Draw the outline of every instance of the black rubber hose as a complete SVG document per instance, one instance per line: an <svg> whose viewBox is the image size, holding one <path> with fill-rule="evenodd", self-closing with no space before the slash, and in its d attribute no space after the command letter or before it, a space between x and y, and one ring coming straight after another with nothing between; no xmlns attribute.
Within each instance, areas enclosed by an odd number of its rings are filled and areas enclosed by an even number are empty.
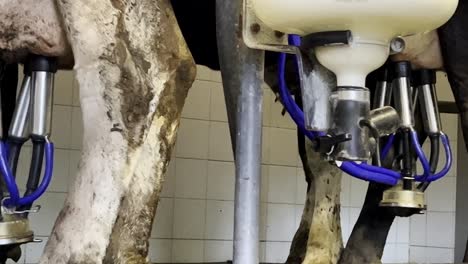
<svg viewBox="0 0 468 264"><path fill-rule="evenodd" d="M29 195L35 191L38 187L41 177L42 167L44 155L45 144L45 140L41 138L32 138L33 146L32 157L31 162L28 179L26 189L25 196ZM20 211L28 210L31 209L32 204L20 208Z"/></svg>
<svg viewBox="0 0 468 264"><path fill-rule="evenodd" d="M8 165L10 169L12 172L13 176L16 176L17 167L20 155L21 149L25 141L21 139L12 138L8 138L9 153L8 160Z"/></svg>
<svg viewBox="0 0 468 264"><path fill-rule="evenodd" d="M403 182L403 189L406 190L412 190L412 174L413 158L411 150L410 132L409 129L405 129L402 131L403 149L403 166L402 170Z"/></svg>
<svg viewBox="0 0 468 264"><path fill-rule="evenodd" d="M430 164L430 168L431 174L432 174L436 173L440 152L440 139L439 135L438 135L432 134L434 135L429 135L431 147L430 158L429 162ZM417 188L423 192L429 187L430 183L428 182L424 182L419 184Z"/></svg>

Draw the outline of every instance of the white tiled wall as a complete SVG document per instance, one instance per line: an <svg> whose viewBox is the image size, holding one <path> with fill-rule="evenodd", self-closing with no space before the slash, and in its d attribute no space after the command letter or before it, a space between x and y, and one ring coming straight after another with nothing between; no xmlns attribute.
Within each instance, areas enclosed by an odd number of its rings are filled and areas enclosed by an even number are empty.
<svg viewBox="0 0 468 264"><path fill-rule="evenodd" d="M174 155L170 164L150 241L150 259L155 262L183 262L224 261L232 259L232 247L234 199L234 167L220 74L199 66L198 78L190 92L184 110ZM289 117L279 115L282 109L279 103L274 103L274 95L266 88L264 97L261 204L261 261L274 262L283 262L287 256L294 233L299 224L305 199L306 185L298 154L295 128ZM57 149L55 178L47 194L41 199L42 211L31 217L32 227L44 242L26 245L21 263L36 263L39 257L77 169L82 130L78 90L71 72L61 72L57 77L54 102L55 102L53 136ZM456 176L452 173L449 177L431 187L428 194L429 212L425 215L397 219L390 232L384 254L384 261L388 263L427 262L453 262L454 205ZM367 187L367 183L345 176L342 183L342 220L343 237L346 241L359 214ZM444 116L443 121L452 139L456 139L456 117ZM27 168L25 163L20 163L19 175L25 175ZM31 147L26 147L23 156L26 161ZM449 94L443 93L441 97L449 99Z"/></svg>

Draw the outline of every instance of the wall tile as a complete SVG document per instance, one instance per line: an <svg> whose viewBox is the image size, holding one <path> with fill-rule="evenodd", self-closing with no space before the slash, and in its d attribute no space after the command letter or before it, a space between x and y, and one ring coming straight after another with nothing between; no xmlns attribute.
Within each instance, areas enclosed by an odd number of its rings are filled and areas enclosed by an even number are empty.
<svg viewBox="0 0 468 264"><path fill-rule="evenodd" d="M54 166L53 177L48 189L48 191L55 192L67 192L68 190L69 183L70 151L68 150L56 149L54 157Z"/></svg>
<svg viewBox="0 0 468 264"><path fill-rule="evenodd" d="M305 202L307 198L307 183L305 179L305 177L304 170L301 168L297 168L296 171L296 182L297 186L296 187L296 199L295 203L297 204L301 204L301 205L305 204Z"/></svg>
<svg viewBox="0 0 468 264"><path fill-rule="evenodd" d="M266 245L265 257L265 261L271 263L284 263L286 260L288 256L291 244L290 242L267 242Z"/></svg>
<svg viewBox="0 0 468 264"><path fill-rule="evenodd" d="M211 81L211 74L212 70L205 66L199 65L197 65L197 72L196 79L199 80L206 80Z"/></svg>
<svg viewBox="0 0 468 264"><path fill-rule="evenodd" d="M176 161L175 193L175 197L180 198L192 198L205 199L206 195L207 171L207 161L205 160L186 159L178 158Z"/></svg>
<svg viewBox="0 0 468 264"><path fill-rule="evenodd" d="M340 200L342 206L351 206L351 201L350 203L351 197L351 185L352 177L349 175L345 173L342 173L341 188Z"/></svg>
<svg viewBox="0 0 468 264"><path fill-rule="evenodd" d="M397 235L398 225L397 221L395 221L393 222L387 237L386 243L396 243L397 241Z"/></svg>
<svg viewBox="0 0 468 264"><path fill-rule="evenodd" d="M222 85L223 84L211 82L209 86L211 91L210 113L210 120L215 121L220 121L227 122L228 120L226 107L223 88Z"/></svg>
<svg viewBox="0 0 468 264"><path fill-rule="evenodd" d="M72 101L72 105L75 106L80 106L80 99L79 84L75 77L73 81L73 86L72 91L73 89Z"/></svg>
<svg viewBox="0 0 468 264"><path fill-rule="evenodd" d="M425 253L426 251L426 259L427 263L438 263L436 264L443 263L453 263L454 259L454 249L452 248L435 248L427 247Z"/></svg>
<svg viewBox="0 0 468 264"><path fill-rule="evenodd" d="M69 153L70 159L69 164L70 162L69 169L69 189L73 186L78 172L81 154L81 151L71 150L70 151L70 155Z"/></svg>
<svg viewBox="0 0 468 264"><path fill-rule="evenodd" d="M212 71L214 70L210 71L210 79L211 81L220 83L222 82L222 78L221 73L220 71Z"/></svg>
<svg viewBox="0 0 468 264"><path fill-rule="evenodd" d="M350 233L351 235L352 229L353 231L354 226L357 221L360 214L361 210L360 208L349 208L349 217Z"/></svg>
<svg viewBox="0 0 468 264"><path fill-rule="evenodd" d="M282 104L278 101L279 102L273 102L271 106L271 112L270 123L271 127L277 127L282 128L295 129L296 127L295 123L293 121L287 112L283 115L282 114L283 108L284 108Z"/></svg>
<svg viewBox="0 0 468 264"><path fill-rule="evenodd" d="M271 120L271 107L274 102L274 96L270 88L266 89L264 89L262 111L263 109L263 117L262 115L263 122L263 126L270 126Z"/></svg>
<svg viewBox="0 0 468 264"><path fill-rule="evenodd" d="M215 241L205 240L204 251L204 261L207 262L225 262L233 259L233 242L231 241Z"/></svg>
<svg viewBox="0 0 468 264"><path fill-rule="evenodd" d="M345 246L347 242L351 233L352 228L350 225L350 209L345 207L341 207L340 216L341 227L342 233L343 243Z"/></svg>
<svg viewBox="0 0 468 264"><path fill-rule="evenodd" d="M436 89L439 101L447 101L454 102L454 98L445 72L437 72L437 80Z"/></svg>
<svg viewBox="0 0 468 264"><path fill-rule="evenodd" d="M196 80L190 89L184 105L182 113L182 117L187 118L193 118L198 119L209 120L210 116L210 94L211 90L212 82L202 81Z"/></svg>
<svg viewBox="0 0 468 264"><path fill-rule="evenodd" d="M233 162L228 162L208 161L208 169L207 192L207 199L222 200L234 200L235 173L235 168Z"/></svg>
<svg viewBox="0 0 468 264"><path fill-rule="evenodd" d="M350 200L349 202L350 206L355 207L362 207L365 197L367 191L368 183L368 182L357 179L352 177L351 180ZM349 178L348 174L343 176L348 176Z"/></svg>
<svg viewBox="0 0 468 264"><path fill-rule="evenodd" d="M182 119L181 122L177 138L176 149L176 156L178 157L191 158L206 159L208 156L209 122L207 121L196 120L186 119Z"/></svg>
<svg viewBox="0 0 468 264"><path fill-rule="evenodd" d="M229 128L228 124L223 122L210 122L209 139L209 159L214 160L233 161L233 156Z"/></svg>
<svg viewBox="0 0 468 264"><path fill-rule="evenodd" d="M70 148L71 143L71 139L72 107L66 106L54 105L52 113L52 130L51 141L54 142L56 148Z"/></svg>
<svg viewBox="0 0 468 264"><path fill-rule="evenodd" d="M456 194L456 178L450 177L445 177L440 180L431 184L426 193L428 211L455 212Z"/></svg>
<svg viewBox="0 0 468 264"><path fill-rule="evenodd" d="M277 204L268 204L267 215L267 241L291 241L294 235L295 229L294 230L295 222L295 205Z"/></svg>
<svg viewBox="0 0 468 264"><path fill-rule="evenodd" d="M409 261L412 263L426 263L426 247L412 246L410 246Z"/></svg>
<svg viewBox="0 0 468 264"><path fill-rule="evenodd" d="M81 109L78 107L73 107L72 112L72 130L71 135L72 133L71 140L71 148L74 149L79 150L82 148L83 130L83 122Z"/></svg>
<svg viewBox="0 0 468 264"><path fill-rule="evenodd" d="M387 242L385 246L382 258L382 263L395 263L396 257L396 246L395 244L391 244Z"/></svg>
<svg viewBox="0 0 468 264"><path fill-rule="evenodd" d="M24 73L23 69L24 71L23 65L19 64L18 67L18 86L19 88L21 84L23 79L24 74L23 71Z"/></svg>
<svg viewBox="0 0 468 264"><path fill-rule="evenodd" d="M427 215L425 214L418 214L410 217L410 243L411 245L420 246L425 246L426 244L426 221Z"/></svg>
<svg viewBox="0 0 468 264"><path fill-rule="evenodd" d="M433 247L441 247L452 248L454 247L455 223L455 217L454 213L427 212L427 230L426 228L427 235L427 245Z"/></svg>
<svg viewBox="0 0 468 264"><path fill-rule="evenodd" d="M260 207L260 220L259 233L259 237L260 241L262 241L266 240L267 226L267 208L268 204L263 202L261 202Z"/></svg>
<svg viewBox="0 0 468 264"><path fill-rule="evenodd" d="M396 244L395 247L395 253L394 262L397 263L408 263L409 259L409 245L407 244Z"/></svg>
<svg viewBox="0 0 468 264"><path fill-rule="evenodd" d="M149 249L148 256L151 262L162 263L170 263L172 258L172 240L166 239L150 239L149 242Z"/></svg>
<svg viewBox="0 0 468 264"><path fill-rule="evenodd" d="M174 238L195 239L202 239L204 235L205 215L205 211L206 207L205 200L197 200L179 199L175 199L174 208L174 217L173 236Z"/></svg>
<svg viewBox="0 0 468 264"><path fill-rule="evenodd" d="M154 220L152 229L151 238L172 238L173 231L174 215L174 198L160 198L157 209L156 216Z"/></svg>
<svg viewBox="0 0 468 264"><path fill-rule="evenodd" d="M261 158L262 164L269 164L270 154L270 128L268 127L263 127L262 130L262 156Z"/></svg>
<svg viewBox="0 0 468 264"><path fill-rule="evenodd" d="M457 139L458 129L458 115L454 114L441 114L441 118L442 126L443 130L452 141Z"/></svg>
<svg viewBox="0 0 468 264"><path fill-rule="evenodd" d="M163 189L162 187L161 197L174 197L175 191L176 171L176 160L175 158L171 158L170 162L169 162L165 177L164 178Z"/></svg>
<svg viewBox="0 0 468 264"><path fill-rule="evenodd" d="M299 227L301 222L304 209L304 205L295 205L295 223L294 230L296 230L295 233Z"/></svg>
<svg viewBox="0 0 468 264"><path fill-rule="evenodd" d="M234 201L216 201L208 200L207 203L205 231L205 239L216 239L231 240L233 239L234 217Z"/></svg>
<svg viewBox="0 0 468 264"><path fill-rule="evenodd" d="M268 193L269 183L268 179L269 175L269 166L265 165L262 165L261 168L261 177L260 196L261 202L267 202L268 200Z"/></svg>
<svg viewBox="0 0 468 264"><path fill-rule="evenodd" d="M268 202L277 203L288 203L293 204L296 200L295 196L297 183L296 168L291 167L270 166L269 170L269 174L268 185L269 186L268 193Z"/></svg>
<svg viewBox="0 0 468 264"><path fill-rule="evenodd" d="M266 262L266 242L260 242L259 249L259 255L260 263L262 263Z"/></svg>
<svg viewBox="0 0 468 264"><path fill-rule="evenodd" d="M397 230L396 239L396 243L403 244L409 244L410 242L410 218L404 217L398 217L396 218Z"/></svg>
<svg viewBox="0 0 468 264"><path fill-rule="evenodd" d="M36 236L49 236L52 230L52 228L58 215L64 204L66 194L62 193L46 193L34 204L42 206L41 210L37 213L29 214L31 230L34 230Z"/></svg>
<svg viewBox="0 0 468 264"><path fill-rule="evenodd" d="M296 131L287 129L277 128L270 128L270 158L269 160L270 164L277 165L296 166L297 161L296 159L298 151L297 150L297 136Z"/></svg>
<svg viewBox="0 0 468 264"><path fill-rule="evenodd" d="M59 71L55 74L54 87L54 91L53 98L54 104L69 105L73 104L72 103L73 88L74 76L73 71L61 71L63 70Z"/></svg>
<svg viewBox="0 0 468 264"><path fill-rule="evenodd" d="M48 238L49 237L35 237L38 239L42 240L42 242L34 243L30 243L26 245L25 263L28 264L38 263L42 254L46 244L47 244Z"/></svg>
<svg viewBox="0 0 468 264"><path fill-rule="evenodd" d="M203 262L204 256L204 240L173 240L172 249L172 263L197 262Z"/></svg>

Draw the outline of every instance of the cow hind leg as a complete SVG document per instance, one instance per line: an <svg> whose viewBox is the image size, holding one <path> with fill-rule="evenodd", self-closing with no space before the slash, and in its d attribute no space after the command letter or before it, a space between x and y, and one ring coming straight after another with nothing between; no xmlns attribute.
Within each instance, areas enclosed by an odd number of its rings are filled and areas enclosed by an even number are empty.
<svg viewBox="0 0 468 264"><path fill-rule="evenodd" d="M163 179L175 140L182 108L189 88L195 77L195 65L181 34L168 0L134 0L122 1L56 0L74 53L76 74L79 84L84 126L84 137L79 172L58 218L40 263L147 263L148 241Z"/></svg>
<svg viewBox="0 0 468 264"><path fill-rule="evenodd" d="M307 250L303 264L337 263L339 257L343 246L342 241L340 218L341 171L336 167L321 159L320 154L315 152L312 146L312 142L306 141L307 162L312 169L311 188L309 195L314 194L314 203L312 216L307 245Z"/></svg>

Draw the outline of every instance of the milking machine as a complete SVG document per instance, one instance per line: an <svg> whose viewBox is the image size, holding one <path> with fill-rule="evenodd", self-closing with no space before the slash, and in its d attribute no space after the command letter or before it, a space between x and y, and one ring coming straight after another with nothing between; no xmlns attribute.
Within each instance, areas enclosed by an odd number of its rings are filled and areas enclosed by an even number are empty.
<svg viewBox="0 0 468 264"><path fill-rule="evenodd" d="M24 65L24 77L13 114L12 120L8 130L8 135L3 135L0 144L0 189L1 210L0 219L0 263L4 263L7 258L19 259L21 252L18 246L22 244L35 241L33 232L29 226L28 214L39 212L40 206L33 203L44 194L52 178L53 164L53 154L54 150L53 143L49 141L51 127L52 99L54 83L54 75L57 70L56 58L31 55ZM32 154L29 173L26 186L19 188L16 182L18 177L24 177L25 175L16 176L17 167L22 146L30 139L32 144ZM19 195L24 189L24 196Z"/></svg>
<svg viewBox="0 0 468 264"><path fill-rule="evenodd" d="M243 0L242 38L245 45L252 49L279 52L278 84L280 98L285 108L301 132L312 141L316 151L320 152L323 158L353 177L390 186L383 195L380 205L402 216L425 210L424 191L430 183L448 174L452 161L451 151L448 137L442 132L435 89L435 72L428 70L413 71L410 62L389 62L389 55L401 52L406 46L402 37L437 29L454 14L458 0L414 0L346 1L324 0L307 1L299 0L278 1L264 0ZM253 187L260 175L244 173L246 169L255 165L250 163L242 164L236 160L237 176L236 188L236 204L236 216L234 250L234 263L258 263L258 251L248 249L255 242L237 239L247 232L246 227L237 224L243 213L242 208L258 203L258 197L243 200L239 198L246 190L246 181L251 180ZM296 60L303 105L300 109L289 92L285 79L285 63L288 56ZM376 87L366 87L366 75L378 69L379 79ZM431 140L431 151L429 160L422 149L421 144L426 136ZM446 159L444 166L439 170L437 163L441 146L443 146ZM254 134L237 129L237 147L241 138L254 138ZM415 128L415 114L423 121L423 134L418 134ZM420 172L416 172L416 161L424 169ZM255 218L250 218L248 224L257 225ZM244 106L237 113L242 117ZM247 231L255 233L255 228Z"/></svg>

